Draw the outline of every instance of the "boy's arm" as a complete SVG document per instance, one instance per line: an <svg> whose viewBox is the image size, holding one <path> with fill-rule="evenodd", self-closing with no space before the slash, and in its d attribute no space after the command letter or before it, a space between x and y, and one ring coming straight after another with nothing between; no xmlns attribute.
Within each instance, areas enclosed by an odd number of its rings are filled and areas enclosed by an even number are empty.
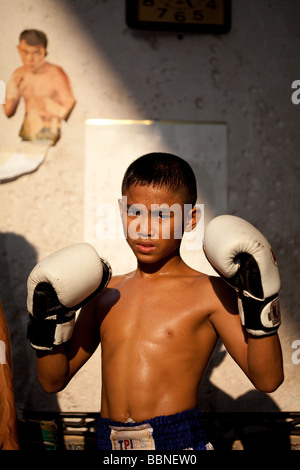
<svg viewBox="0 0 300 470"><path fill-rule="evenodd" d="M278 333L268 337L259 338L249 335L248 338L248 352L247 356L248 362L248 376L255 386L261 391L268 393L275 391L280 386L284 379L283 364L282 353Z"/></svg>
<svg viewBox="0 0 300 470"><path fill-rule="evenodd" d="M68 342L54 347L52 351L36 351L37 363L37 370L39 382L44 390L49 393L55 393L63 389L77 372L86 362L94 352L100 343L99 330L99 326L97 318L97 297L82 308L75 324L72 336Z"/></svg>
<svg viewBox="0 0 300 470"><path fill-rule="evenodd" d="M27 336L32 346L37 352L37 363L39 380L47 392L54 392L62 389L93 352L99 343L96 310L93 300L107 285L111 276L111 269L109 264L99 256L95 249L91 245L84 243L79 243L64 248L42 260L32 271L28 279L27 288L28 292L27 303L29 318ZM82 307L78 320L75 325L75 312Z"/></svg>
<svg viewBox="0 0 300 470"><path fill-rule="evenodd" d="M280 287L280 279L277 264L272 250L267 240L256 228L242 219L232 216L220 216L211 221L207 226L204 239L204 250L209 261L224 280L234 288L237 294L237 300L238 308L231 306L229 310L239 312L240 318L236 315L226 315L226 309L218 307L215 314L211 315L211 320L221 337L228 351L239 364L250 379L258 389L265 391L272 391L278 387L283 380L282 353L277 333L280 323L280 313L278 295ZM219 288L219 299L226 297L225 304L229 305L230 294L221 293ZM223 292L227 291L223 284Z"/></svg>
<svg viewBox="0 0 300 470"><path fill-rule="evenodd" d="M283 382L283 370L282 355L280 343L277 333L270 336L260 337L256 337L248 333L242 325L237 306L237 299L234 290L227 285L222 279L216 277L210 279L213 289L215 297L215 307L214 311L210 316L210 320L220 337L225 347L228 352L258 390L268 393L273 391Z"/></svg>

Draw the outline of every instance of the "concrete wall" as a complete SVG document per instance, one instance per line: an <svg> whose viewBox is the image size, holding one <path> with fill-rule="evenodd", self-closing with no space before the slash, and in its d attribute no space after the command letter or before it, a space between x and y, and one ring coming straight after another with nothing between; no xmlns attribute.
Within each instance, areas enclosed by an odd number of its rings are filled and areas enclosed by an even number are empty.
<svg viewBox="0 0 300 470"><path fill-rule="evenodd" d="M0 0L1 29L0 56L0 79L7 82L13 70L21 64L16 48L19 33L26 28L43 29L49 37L48 60L62 66L70 76L77 103L69 120L63 127L61 140L49 152L45 161L36 172L0 185L0 262L1 270L0 293L10 328L13 349L15 390L18 407L32 410L95 411L99 409L100 387L99 350L65 390L56 396L44 395L36 381L34 353L25 341L26 317L26 277L37 261L49 253L65 245L84 240L85 153L85 120L90 118L123 119L149 119L210 122L226 122L228 131L227 166L227 205L229 213L240 216L257 225L271 241L281 269L283 325L279 331L283 346L286 381L274 394L268 396L255 391L222 347L217 348L204 381L199 403L206 409L223 410L268 410L300 411L299 373L300 367L295 341L300 340L299 311L299 191L300 106L291 103L292 82L300 78L299 48L300 44L299 27L300 4L297 0L249 1L233 0L232 28L229 34L222 36L184 34L182 38L172 33L134 33L126 27L123 1L117 0L74 0L26 0ZM1 145L15 143L25 110L21 105L16 115L10 121L0 112ZM115 171L119 162L109 163Z"/></svg>

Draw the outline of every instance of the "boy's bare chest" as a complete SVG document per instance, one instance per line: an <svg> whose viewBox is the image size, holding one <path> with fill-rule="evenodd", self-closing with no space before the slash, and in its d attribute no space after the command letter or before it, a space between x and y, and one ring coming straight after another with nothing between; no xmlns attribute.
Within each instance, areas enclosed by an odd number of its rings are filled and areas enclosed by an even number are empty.
<svg viewBox="0 0 300 470"><path fill-rule="evenodd" d="M138 283L132 283L120 288L118 301L113 305L104 319L101 326L101 330L102 342L105 337L112 339L115 336L119 338L139 337L148 338L155 336L157 339L172 338L184 332L195 331L205 316L205 312L199 299L192 288L188 286L181 286L176 283L161 282L161 285L154 283L140 289Z"/></svg>

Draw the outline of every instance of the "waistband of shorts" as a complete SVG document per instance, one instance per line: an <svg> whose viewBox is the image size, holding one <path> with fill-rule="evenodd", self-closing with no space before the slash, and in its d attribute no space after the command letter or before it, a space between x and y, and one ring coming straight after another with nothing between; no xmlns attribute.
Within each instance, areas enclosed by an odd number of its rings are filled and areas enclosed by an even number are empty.
<svg viewBox="0 0 300 470"><path fill-rule="evenodd" d="M174 450L191 448L196 449L204 449L208 441L205 434L202 417L202 411L198 408L187 410L171 415L165 415L159 416L139 422L120 422L101 417L98 419L97 434L97 439L98 447L105 449L110 449L110 438L111 426L129 430L130 428L140 426L144 424L149 424L153 429L153 436L155 443L156 450Z"/></svg>

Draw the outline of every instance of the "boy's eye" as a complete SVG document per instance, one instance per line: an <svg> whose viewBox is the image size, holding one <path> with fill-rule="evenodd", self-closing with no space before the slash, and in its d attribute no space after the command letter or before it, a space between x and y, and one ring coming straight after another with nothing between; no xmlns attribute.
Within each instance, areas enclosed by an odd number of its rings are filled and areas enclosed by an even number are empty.
<svg viewBox="0 0 300 470"><path fill-rule="evenodd" d="M162 219L169 219L170 217L170 213L166 212L158 211L158 212L153 214L154 217L164 220Z"/></svg>
<svg viewBox="0 0 300 470"><path fill-rule="evenodd" d="M141 207L135 206L134 205L127 208L127 215L130 217L138 217L142 215L143 211Z"/></svg>
<svg viewBox="0 0 300 470"><path fill-rule="evenodd" d="M131 217L137 217L141 215L141 212L139 210L135 210L129 209L127 212L128 216Z"/></svg>

